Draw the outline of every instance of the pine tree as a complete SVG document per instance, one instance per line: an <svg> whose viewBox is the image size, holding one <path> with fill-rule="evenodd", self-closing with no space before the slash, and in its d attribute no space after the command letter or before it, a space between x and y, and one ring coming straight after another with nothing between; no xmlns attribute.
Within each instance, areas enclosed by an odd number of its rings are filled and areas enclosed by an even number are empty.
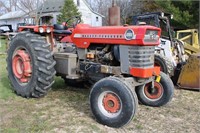
<svg viewBox="0 0 200 133"><path fill-rule="evenodd" d="M58 22L60 23L65 22L70 18L76 16L81 16L81 14L78 10L78 9L73 0L65 0L65 2L63 8L61 9L61 13L58 17ZM70 25L71 25L72 22L67 23Z"/></svg>
<svg viewBox="0 0 200 133"><path fill-rule="evenodd" d="M198 28L199 26L199 10L198 12L199 5L199 1L185 0L181 1L169 0L162 1L160 0L147 0L145 1L144 2L144 7L143 11L146 12L151 12L162 11L173 14L174 18L175 19L171 20L171 25L176 26L174 27L180 26L181 27Z"/></svg>

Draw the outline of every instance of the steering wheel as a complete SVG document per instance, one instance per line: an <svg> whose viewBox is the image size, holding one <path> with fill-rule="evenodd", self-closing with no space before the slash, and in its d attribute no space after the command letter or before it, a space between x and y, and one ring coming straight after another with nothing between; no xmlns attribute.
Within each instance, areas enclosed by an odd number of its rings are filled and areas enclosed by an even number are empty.
<svg viewBox="0 0 200 133"><path fill-rule="evenodd" d="M77 24L79 24L81 21L81 17L79 16L75 16L70 18L65 22L65 25L69 28L75 28Z"/></svg>

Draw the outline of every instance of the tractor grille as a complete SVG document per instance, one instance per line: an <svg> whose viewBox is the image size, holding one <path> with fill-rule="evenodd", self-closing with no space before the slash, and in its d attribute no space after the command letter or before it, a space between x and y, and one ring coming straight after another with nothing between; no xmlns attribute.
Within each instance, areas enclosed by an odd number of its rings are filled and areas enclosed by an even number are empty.
<svg viewBox="0 0 200 133"><path fill-rule="evenodd" d="M129 48L128 46L128 51L129 65L130 67L139 68L150 68L154 66L154 55L155 47L153 46L130 46Z"/></svg>

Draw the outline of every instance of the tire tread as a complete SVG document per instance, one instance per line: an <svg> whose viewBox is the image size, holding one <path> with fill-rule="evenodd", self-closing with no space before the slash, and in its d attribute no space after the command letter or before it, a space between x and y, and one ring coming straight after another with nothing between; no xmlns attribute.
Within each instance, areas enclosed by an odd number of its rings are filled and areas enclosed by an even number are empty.
<svg viewBox="0 0 200 133"><path fill-rule="evenodd" d="M28 45L32 51L34 55L29 55L35 57L33 61L36 64L32 64L35 66L35 71L37 71L37 75L36 75L33 73L32 72L32 76L37 76L35 83L33 86L28 86L28 88L33 88L27 91L29 91L28 93L26 92L20 91L11 83L15 92L19 95L26 98L32 97L37 98L41 97L47 94L54 82L54 77L56 73L54 67L56 63L53 58L53 52L49 50L51 45L46 42L46 38L41 36L37 34L33 34L29 32L25 31L25 32L17 34L13 39L11 42L12 45L15 45L15 41L21 40L26 43L26 47ZM8 77L11 80L9 81L13 80L11 72L8 71L9 72ZM11 48L9 48L8 53L8 54L12 55L13 52ZM8 57L7 58L7 64L9 64L10 64ZM7 65L7 70L9 66ZM14 47L16 46L11 46Z"/></svg>

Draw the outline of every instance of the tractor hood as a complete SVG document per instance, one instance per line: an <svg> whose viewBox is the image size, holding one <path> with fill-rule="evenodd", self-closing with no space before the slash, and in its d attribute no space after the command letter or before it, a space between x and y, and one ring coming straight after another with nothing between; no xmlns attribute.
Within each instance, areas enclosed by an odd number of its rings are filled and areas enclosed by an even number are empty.
<svg viewBox="0 0 200 133"><path fill-rule="evenodd" d="M159 45L159 39L161 31L160 28L155 27L151 26L125 26L114 26L94 27L89 26L91 25L84 24L81 24L77 25L73 32L72 36L72 40L76 45L79 48L87 48L90 44L94 43L103 44L111 44L130 45L138 45L143 46L141 45L150 46L154 46Z"/></svg>

